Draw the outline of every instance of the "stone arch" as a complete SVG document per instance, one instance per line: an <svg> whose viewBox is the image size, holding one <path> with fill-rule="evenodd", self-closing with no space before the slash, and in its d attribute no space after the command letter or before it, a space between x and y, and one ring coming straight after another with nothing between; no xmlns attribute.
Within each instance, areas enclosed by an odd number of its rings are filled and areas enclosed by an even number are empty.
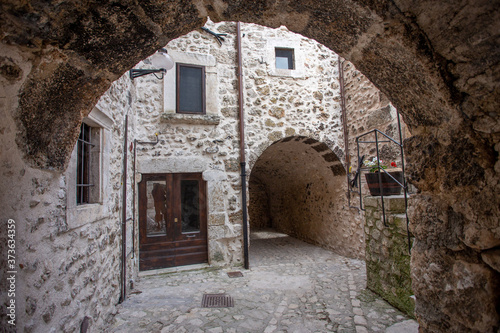
<svg viewBox="0 0 500 333"><path fill-rule="evenodd" d="M247 161L248 165L247 169L252 170L258 160L266 150L273 145L294 140L295 141L305 141L309 142L308 144L315 146L315 150L319 152L329 151L336 156L331 158L333 162L333 158L341 164L345 175L345 152L337 143L330 140L326 142L320 142L320 138L316 137L317 136L308 137L300 135L296 135L283 138L274 142L266 142L256 147L252 147L252 148L248 153Z"/></svg>
<svg viewBox="0 0 500 333"><path fill-rule="evenodd" d="M268 147L259 157L251 171L249 181L249 213L251 230L263 228L272 228L308 242L332 249L341 254L353 257L362 257L364 244L363 239L363 232L359 219L346 208L346 182L344 166L337 155L325 144L314 139L302 136L292 136L277 141Z"/></svg>
<svg viewBox="0 0 500 333"><path fill-rule="evenodd" d="M20 160L22 154L30 166L59 171L65 168L78 134L79 125L111 83L138 62L174 38L201 26L208 15L216 21L239 20L274 27L284 24L293 31L317 40L352 62L387 95L403 116L413 135L406 145L409 178L421 192L412 198L411 219L416 240L412 261L418 317L423 330L494 331L500 326L498 287L494 284L487 290L481 289L484 281L497 280L500 269L498 262L500 199L498 195L499 164L499 115L500 93L498 76L499 60L497 23L500 15L496 1L441 2L389 1L281 1L269 0L247 1L188 1L127 3L122 1L74 5L71 1L50 3L34 0L25 5L7 1L1 4L2 34L2 63L1 70L7 130L2 144L9 148L11 159ZM461 278L471 275L472 286L447 292L445 287L462 285ZM426 274L430 262L444 272L458 271L456 275ZM12 149L14 134L20 151ZM6 188L14 188L6 180ZM473 307L477 311L463 312Z"/></svg>
<svg viewBox="0 0 500 333"><path fill-rule="evenodd" d="M445 62L434 50L423 29L391 2L376 6L339 0L334 3L308 2L277 4L272 1L230 2L219 2L217 6L196 2L177 1L173 3L152 4L129 6L116 3L107 3L68 10L57 5L24 7L17 8L13 5L3 5L4 12L23 19L34 16L41 18L36 22L25 22L32 28L29 32L11 29L6 40L16 46L28 46L30 40L45 41L50 47L39 45L25 54L36 59L26 81L21 90L17 118L20 131L17 142L23 149L28 160L43 168L64 168L76 137L78 124L113 81L136 63L166 44L170 40L201 26L208 14L213 20L239 20L274 27L285 25L292 31L317 40L352 62L382 90L405 116L405 122L412 128L419 125L437 126L458 116L457 125L462 116L455 106L463 99L453 86L448 85L446 79L454 74L446 72ZM54 20L62 11L66 15ZM121 20L115 20L119 12ZM403 90L411 94L399 94ZM47 26L43 21L51 21Z"/></svg>

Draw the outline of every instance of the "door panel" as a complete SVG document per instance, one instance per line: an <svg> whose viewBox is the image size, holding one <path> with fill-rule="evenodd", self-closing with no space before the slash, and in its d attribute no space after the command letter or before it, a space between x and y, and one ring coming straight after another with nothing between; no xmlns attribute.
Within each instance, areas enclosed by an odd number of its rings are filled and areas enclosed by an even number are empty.
<svg viewBox="0 0 500 333"><path fill-rule="evenodd" d="M208 262L207 243L206 185L200 174L144 174L139 186L139 269L147 270Z"/></svg>
<svg viewBox="0 0 500 333"><path fill-rule="evenodd" d="M147 226L146 235L147 237L162 236L166 236L167 234L165 218L167 206L166 197L167 196L166 181L148 181L147 184Z"/></svg>
<svg viewBox="0 0 500 333"><path fill-rule="evenodd" d="M200 218L199 195L199 182L196 180L180 180L180 189L181 197L180 195L181 205L181 231L183 234L188 233L200 233Z"/></svg>

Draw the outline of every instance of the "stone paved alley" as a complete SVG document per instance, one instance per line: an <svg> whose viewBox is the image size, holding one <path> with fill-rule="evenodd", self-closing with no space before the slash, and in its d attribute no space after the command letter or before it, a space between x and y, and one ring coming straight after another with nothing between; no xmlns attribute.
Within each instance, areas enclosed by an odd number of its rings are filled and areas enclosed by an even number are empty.
<svg viewBox="0 0 500 333"><path fill-rule="evenodd" d="M308 244L285 235L269 231L252 233L250 252L250 270L241 269L243 277L229 278L227 273L235 270L207 268L150 276L142 276L134 288L142 293L130 294L125 302L118 306L118 311L107 332L209 332L213 333L232 332L357 332L399 332L416 333L419 325L366 289L366 276L364 262L343 257L321 248ZM201 308L202 295L207 293L224 293L234 298L234 307L224 308Z"/></svg>

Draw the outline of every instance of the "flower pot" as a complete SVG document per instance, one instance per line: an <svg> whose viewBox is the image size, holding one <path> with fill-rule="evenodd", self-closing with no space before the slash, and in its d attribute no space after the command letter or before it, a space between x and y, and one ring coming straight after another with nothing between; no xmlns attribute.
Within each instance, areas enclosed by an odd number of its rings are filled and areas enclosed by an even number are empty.
<svg viewBox="0 0 500 333"><path fill-rule="evenodd" d="M384 172L380 172L381 177L382 193L385 196L397 195L401 194L402 187L393 179L388 175ZM365 173L365 177L371 194L373 196L381 196L379 178L379 172L375 172L373 173ZM403 185L403 175L402 171L389 171L389 173L398 181Z"/></svg>

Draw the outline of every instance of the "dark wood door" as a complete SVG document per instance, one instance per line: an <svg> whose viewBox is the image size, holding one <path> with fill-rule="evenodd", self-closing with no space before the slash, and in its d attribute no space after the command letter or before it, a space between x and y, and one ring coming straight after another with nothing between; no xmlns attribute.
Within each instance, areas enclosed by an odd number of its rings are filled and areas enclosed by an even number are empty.
<svg viewBox="0 0 500 333"><path fill-rule="evenodd" d="M181 173L183 174L143 174L142 180L139 184L139 265L140 271L201 263L208 262L207 239L206 184L203 180L201 174Z"/></svg>

